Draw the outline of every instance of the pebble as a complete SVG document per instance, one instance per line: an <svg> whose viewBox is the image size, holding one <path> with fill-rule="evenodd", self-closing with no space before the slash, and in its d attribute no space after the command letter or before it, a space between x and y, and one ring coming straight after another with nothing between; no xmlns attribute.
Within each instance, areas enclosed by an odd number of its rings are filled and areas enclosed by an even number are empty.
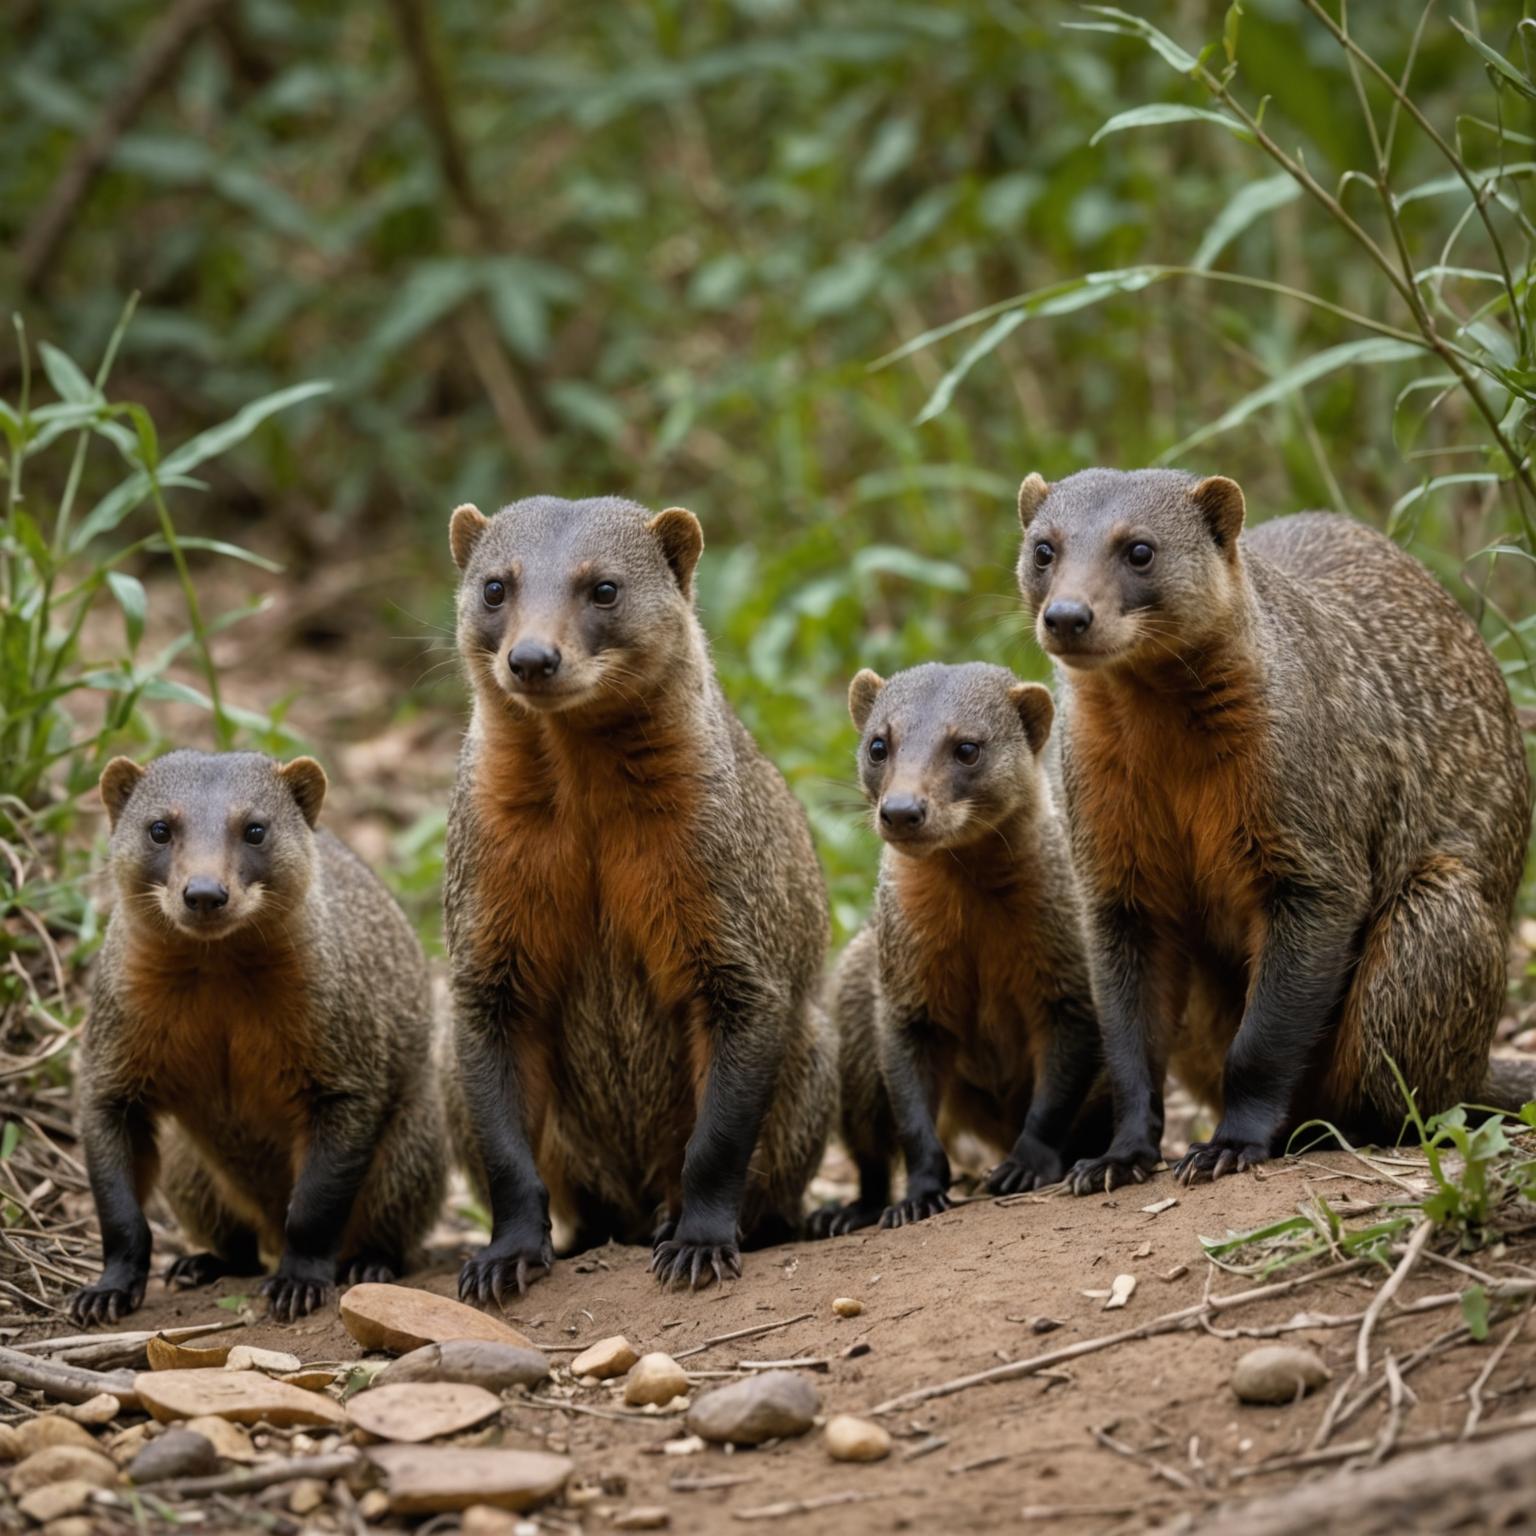
<svg viewBox="0 0 1536 1536"><path fill-rule="evenodd" d="M838 1297L833 1300L832 1307L835 1314L844 1318L851 1318L861 1315L864 1310L863 1304L860 1300L850 1297Z"/></svg>
<svg viewBox="0 0 1536 1536"><path fill-rule="evenodd" d="M357 1500L357 1512L365 1522L375 1522L387 1515L389 1507L388 1495L381 1489L370 1489ZM472 1511L466 1511L461 1527L466 1536L471 1536L468 1517Z"/></svg>
<svg viewBox="0 0 1536 1536"><path fill-rule="evenodd" d="M665 1405L675 1397L687 1394L689 1385L686 1375L681 1366L669 1355L663 1352L652 1352L642 1357L633 1365L625 1379L623 1397L628 1406Z"/></svg>
<svg viewBox="0 0 1536 1536"><path fill-rule="evenodd" d="M547 1357L538 1351L485 1340L457 1339L426 1345L389 1363L374 1379L375 1386L421 1381L445 1381L477 1386L497 1393L513 1386L534 1386L549 1378L550 1365Z"/></svg>
<svg viewBox="0 0 1536 1536"><path fill-rule="evenodd" d="M351 1287L340 1296L340 1313L346 1329L362 1347L401 1354L451 1339L481 1339L530 1349L530 1339L504 1322L457 1300L408 1287L377 1283L365 1283Z"/></svg>
<svg viewBox="0 0 1536 1536"><path fill-rule="evenodd" d="M395 1514L423 1514L463 1510L478 1503L518 1511L533 1508L560 1495L575 1469L569 1458L539 1452L504 1449L470 1449L424 1445L385 1445L369 1449L368 1455L384 1474L391 1512Z"/></svg>
<svg viewBox="0 0 1536 1536"><path fill-rule="evenodd" d="M0 1425L0 1460L15 1460L21 1454L15 1430L9 1425Z"/></svg>
<svg viewBox="0 0 1536 1536"><path fill-rule="evenodd" d="M487 1505L472 1505L462 1513L460 1525L461 1536L513 1536L522 1523L512 1513Z"/></svg>
<svg viewBox="0 0 1536 1536"><path fill-rule="evenodd" d="M239 1462L250 1462L256 1460L256 1452L248 1432L240 1425L219 1417L206 1415L189 1418L183 1427L208 1439L221 1459Z"/></svg>
<svg viewBox="0 0 1536 1536"><path fill-rule="evenodd" d="M135 1379L135 1387L147 1411L162 1421L209 1415L246 1423L266 1422L277 1427L324 1424L346 1425L346 1413L328 1397L277 1381L258 1371L206 1370L175 1370L140 1373Z"/></svg>
<svg viewBox="0 0 1536 1536"><path fill-rule="evenodd" d="M326 1482L313 1478L304 1478L294 1482L288 1500L288 1507L292 1513L302 1516L313 1513L326 1503L329 1497L329 1487Z"/></svg>
<svg viewBox="0 0 1536 1536"><path fill-rule="evenodd" d="M37 1488L18 1500L18 1509L30 1519L41 1524L74 1515L86 1508L97 1485L87 1481L73 1479L51 1483Z"/></svg>
<svg viewBox="0 0 1536 1536"><path fill-rule="evenodd" d="M50 1520L43 1526L42 1536L100 1536L101 1528L88 1516L69 1516Z"/></svg>
<svg viewBox="0 0 1536 1536"><path fill-rule="evenodd" d="M225 1362L225 1368L232 1370L257 1370L271 1374L282 1375L299 1372L304 1364L297 1356L284 1352L267 1350L245 1345L231 1347Z"/></svg>
<svg viewBox="0 0 1536 1536"><path fill-rule="evenodd" d="M153 1431L160 1431L163 1427L151 1421L135 1425L118 1432L106 1441L106 1448L114 1460L121 1466L128 1464L154 1437Z"/></svg>
<svg viewBox="0 0 1536 1536"><path fill-rule="evenodd" d="M11 1474L8 1485L13 1496L19 1498L44 1485L68 1481L80 1481L103 1489L118 1482L118 1469L111 1459L93 1447L89 1449L70 1445L53 1445L34 1452L19 1463Z"/></svg>
<svg viewBox="0 0 1536 1536"><path fill-rule="evenodd" d="M607 1379L623 1375L636 1364L639 1356L624 1336L613 1336L594 1343L574 1358L570 1368L573 1375Z"/></svg>
<svg viewBox="0 0 1536 1536"><path fill-rule="evenodd" d="M870 1421L850 1415L833 1415L826 1423L824 1434L825 1448L834 1460L854 1462L870 1462L883 1459L891 1453L892 1437L883 1427Z"/></svg>
<svg viewBox="0 0 1536 1536"><path fill-rule="evenodd" d="M667 1528L672 1524L669 1510L661 1506L636 1506L618 1513L612 1520L612 1527L617 1530L658 1530Z"/></svg>
<svg viewBox="0 0 1536 1536"><path fill-rule="evenodd" d="M137 1485L177 1478L208 1475L218 1470L219 1458L213 1444L202 1434L178 1427L147 1443L133 1458L126 1470L129 1480Z"/></svg>
<svg viewBox="0 0 1536 1536"><path fill-rule="evenodd" d="M769 1371L701 1394L691 1405L685 1421L688 1430L710 1442L755 1445L771 1439L800 1435L810 1429L819 1407L819 1395L806 1379L793 1371Z"/></svg>
<svg viewBox="0 0 1536 1536"><path fill-rule="evenodd" d="M377 1386L354 1396L349 1403L350 1418L356 1427L381 1440L414 1443L464 1431L500 1413L500 1400L484 1388L471 1385L437 1382Z"/></svg>
<svg viewBox="0 0 1536 1536"><path fill-rule="evenodd" d="M98 1448L95 1440L85 1428L69 1419L49 1412L14 1427L16 1449L13 1454L19 1459L54 1446L72 1446L90 1450Z"/></svg>
<svg viewBox="0 0 1536 1536"><path fill-rule="evenodd" d="M1238 1398L1248 1403L1283 1404L1291 1402L1329 1380L1331 1373L1318 1355L1311 1350L1289 1345L1268 1345L1251 1350L1241 1357L1232 1371L1231 1384Z"/></svg>
<svg viewBox="0 0 1536 1536"><path fill-rule="evenodd" d="M122 1412L120 1400L107 1392L95 1396L82 1403L62 1407L59 1411L62 1416L80 1425L102 1426L113 1421Z"/></svg>

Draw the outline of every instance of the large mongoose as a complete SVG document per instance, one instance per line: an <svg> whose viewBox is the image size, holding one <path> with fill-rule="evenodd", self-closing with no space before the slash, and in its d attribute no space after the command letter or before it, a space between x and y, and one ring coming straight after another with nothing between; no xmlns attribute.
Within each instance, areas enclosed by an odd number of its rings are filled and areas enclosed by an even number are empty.
<svg viewBox="0 0 1536 1536"><path fill-rule="evenodd" d="M123 757L108 763L99 785L111 824L110 861L118 895L96 967L80 1091L80 1125L102 1234L103 1277L75 1295L71 1309L79 1322L113 1322L143 1301L152 1239L141 1207L158 1179L185 1233L206 1250L177 1259L167 1277L175 1285L201 1285L224 1274L259 1274L265 1256L278 1267L260 1286L278 1320L288 1321L323 1304L338 1279L393 1279L434 1219L444 1192L447 1161L442 1113L431 1056L431 1014L425 958L403 913L373 873L341 842L313 828L327 787L321 766L307 757L281 765L257 754L176 751L142 767Z"/></svg>
<svg viewBox="0 0 1536 1536"><path fill-rule="evenodd" d="M624 500L535 497L513 503L489 519L468 505L453 512L450 543L461 571L457 635L474 702L448 822L445 897L464 1157L492 1216L491 1243L463 1265L460 1294L483 1302L525 1285L552 1264L551 1209L569 1231L569 1252L610 1240L653 1243L651 1267L663 1283L701 1284L740 1271L739 1247L783 1239L799 1230L803 1193L823 1150L836 1092L833 1040L816 1000L829 928L825 890L803 810L722 695L693 606L693 578L703 534L689 511L652 512Z"/></svg>
<svg viewBox="0 0 1536 1536"><path fill-rule="evenodd" d="M1020 488L1020 587L1065 678L1064 785L1118 1126L1107 1155L1077 1164L1072 1180L1079 1194L1145 1176L1159 1160L1165 1067L1220 1115L1214 1136L1192 1146L1175 1170L1186 1181L1235 1171L1274 1155L1298 1121L1318 1116L1364 1138L1394 1136L1406 1110L1394 1063L1426 1115L1464 1101L1517 1106L1527 1086L1487 1057L1506 988L1508 922L1530 828L1530 779L1511 701L1497 665L1469 618L1417 562L1380 534L1349 518L1304 512L1243 532L1244 495L1231 479L1153 470L1125 473L1093 468L1051 485L1031 474Z"/></svg>
<svg viewBox="0 0 1536 1536"><path fill-rule="evenodd" d="M859 778L885 846L871 922L851 941L832 983L832 1009L840 1040L841 1133L861 1173L858 1200L814 1213L811 1230L821 1236L869 1225L900 1226L949 1207L950 1168L944 1139L968 1131L1003 1155L984 1185L998 1195L1056 1183L1071 1155L1102 1150L1109 1140L1108 1099L1094 1087L1101 1061L1077 896L1066 839L1042 761L1054 710L1050 692L992 665L921 665L884 680L866 669L852 680L849 711L860 733ZM888 1205L891 1159L898 1141L908 1170L905 1197Z"/></svg>

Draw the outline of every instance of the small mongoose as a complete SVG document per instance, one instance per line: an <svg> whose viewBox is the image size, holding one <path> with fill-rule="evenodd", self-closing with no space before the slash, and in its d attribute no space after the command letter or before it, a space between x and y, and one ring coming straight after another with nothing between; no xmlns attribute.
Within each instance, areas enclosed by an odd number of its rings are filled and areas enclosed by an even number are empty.
<svg viewBox="0 0 1536 1536"><path fill-rule="evenodd" d="M871 921L849 944L832 982L832 1010L840 1042L841 1134L860 1171L860 1196L848 1205L823 1207L811 1220L816 1235L913 1222L947 1208L951 1173L944 1140L967 1131L1004 1155L985 1181L986 1191L1002 1195L1056 1183L1067 1156L1102 1150L1109 1138L1108 1098L1095 1088L1101 1060L1078 902L1066 840L1042 759L1055 711L1049 690L993 665L921 665L884 680L868 669L853 678L848 705L860 733L859 779L885 847ZM891 1157L898 1142L908 1171L904 1199L888 1204Z"/></svg>
<svg viewBox="0 0 1536 1536"><path fill-rule="evenodd" d="M1425 1115L1468 1101L1516 1108L1531 1086L1488 1055L1506 989L1508 923L1530 829L1530 778L1511 700L1496 662L1468 617L1420 564L1382 535L1347 517L1303 512L1243 532L1245 498L1233 480L1174 472L1086 470L1051 486L1033 474L1020 487L1020 583L1043 644L1065 677L1063 781L1118 1125L1107 1155L1079 1163L1071 1176L1079 1194L1144 1177L1159 1161L1166 1067L1220 1116L1214 1136L1192 1145L1175 1170L1184 1181L1236 1171L1276 1154L1299 1121L1319 1117L1361 1138L1395 1137L1406 1112L1397 1070Z"/></svg>
<svg viewBox="0 0 1536 1536"><path fill-rule="evenodd" d="M118 894L95 971L80 1090L80 1125L102 1236L104 1274L72 1299L78 1322L113 1322L143 1301L152 1241L142 1207L158 1180L184 1232L203 1249L174 1261L167 1278L172 1285L199 1285L227 1274L260 1274L265 1257L277 1265L260 1286L277 1318L286 1322L323 1304L342 1270L348 1280L394 1278L435 1217L446 1187L446 1137L431 1056L431 1011L425 958L402 911L372 872L340 840L313 830L327 786L320 764L302 757L282 765L258 754L179 751L140 766L122 756L107 764L99 785L111 824L110 869Z"/></svg>
<svg viewBox="0 0 1536 1536"><path fill-rule="evenodd" d="M483 1302L523 1288L552 1265L551 1212L561 1220L564 1252L612 1241L652 1243L651 1267L663 1283L699 1284L740 1272L740 1247L788 1238L800 1228L802 1195L823 1151L836 1094L834 1045L817 997L829 926L824 885L802 807L735 715L720 689L693 604L693 579L703 537L695 516L676 507L656 514L625 500L530 497L487 517L468 505L453 512L449 542L461 574L457 635L474 702L447 824L445 909L455 1011L454 1113L469 1174L492 1212L491 1242L463 1265L460 1295Z"/></svg>

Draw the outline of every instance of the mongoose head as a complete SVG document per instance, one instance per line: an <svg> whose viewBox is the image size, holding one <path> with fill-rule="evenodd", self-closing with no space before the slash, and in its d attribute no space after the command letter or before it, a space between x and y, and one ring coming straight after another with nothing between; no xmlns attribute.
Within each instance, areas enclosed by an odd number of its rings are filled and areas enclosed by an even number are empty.
<svg viewBox="0 0 1536 1536"><path fill-rule="evenodd" d="M469 504L455 510L450 527L451 552L462 573L458 605L458 642L476 690L527 712L564 713L633 701L674 672L696 639L692 577L704 543L694 514L676 507L657 514L616 497L574 501L542 496L513 502L489 519Z"/></svg>
<svg viewBox="0 0 1536 1536"><path fill-rule="evenodd" d="M1049 736L1055 708L1048 688L1021 681L1004 668L978 663L947 665L932 663L899 672L886 681L867 668L854 676L849 693L850 714L861 735L859 762L861 789L873 809L875 829L886 842L908 854L920 855L967 844L1023 814L1032 814L1046 794L1039 757Z"/></svg>
<svg viewBox="0 0 1536 1536"><path fill-rule="evenodd" d="M1026 477L1019 492L1019 515L1024 534L1017 574L1021 590L1034 616L1040 645L1071 669L1088 669L1132 665L1180 656L1227 630L1243 585L1237 545L1244 518L1244 498L1237 484L1221 475L1202 478L1172 470L1117 471L1089 468L1049 486L1038 473Z"/></svg>
<svg viewBox="0 0 1536 1536"><path fill-rule="evenodd" d="M308 890L314 863L313 830L328 783L321 766L306 756L283 765L256 753L213 754L179 749L142 766L123 756L110 761L101 775L100 794L109 815L111 865L126 918L200 940L215 941L293 909Z"/></svg>

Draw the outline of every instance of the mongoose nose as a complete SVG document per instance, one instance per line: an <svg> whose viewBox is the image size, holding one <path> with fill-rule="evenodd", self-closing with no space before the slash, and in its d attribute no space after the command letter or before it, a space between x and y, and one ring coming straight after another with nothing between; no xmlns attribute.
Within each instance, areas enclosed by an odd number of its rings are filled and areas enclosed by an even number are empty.
<svg viewBox="0 0 1536 1536"><path fill-rule="evenodd" d="M1084 601L1061 599L1051 602L1045 609L1043 619L1046 629L1054 636L1062 638L1074 638L1082 636L1091 626L1093 619L1092 609Z"/></svg>
<svg viewBox="0 0 1536 1536"><path fill-rule="evenodd" d="M560 648L535 640L519 640L508 654L508 663L513 676L522 682L538 681L553 677L559 668L561 660Z"/></svg>
<svg viewBox="0 0 1536 1536"><path fill-rule="evenodd" d="M918 829L926 819L927 799L910 794L894 793L885 797L880 803L879 814L882 826L890 831L907 832Z"/></svg>
<svg viewBox="0 0 1536 1536"><path fill-rule="evenodd" d="M206 914L222 908L227 904L229 895L227 888L213 877L191 877L184 889L184 900L187 907L194 912Z"/></svg>

